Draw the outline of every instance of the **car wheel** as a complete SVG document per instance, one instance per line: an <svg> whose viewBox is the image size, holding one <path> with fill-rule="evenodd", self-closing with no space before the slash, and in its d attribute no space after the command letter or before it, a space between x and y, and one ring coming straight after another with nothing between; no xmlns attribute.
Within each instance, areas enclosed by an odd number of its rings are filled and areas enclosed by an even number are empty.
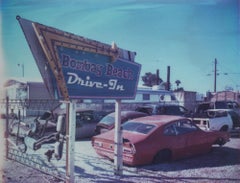
<svg viewBox="0 0 240 183"><path fill-rule="evenodd" d="M171 158L171 151L166 149L164 150L162 150L157 153L154 158L153 161L154 164L166 162L170 160Z"/></svg>
<svg viewBox="0 0 240 183"><path fill-rule="evenodd" d="M221 146L225 144L225 140L221 137L219 139L218 137L216 144L219 144L217 145Z"/></svg>
<svg viewBox="0 0 240 183"><path fill-rule="evenodd" d="M221 127L220 131L224 131L227 132L228 130L228 126L224 126L222 127Z"/></svg>

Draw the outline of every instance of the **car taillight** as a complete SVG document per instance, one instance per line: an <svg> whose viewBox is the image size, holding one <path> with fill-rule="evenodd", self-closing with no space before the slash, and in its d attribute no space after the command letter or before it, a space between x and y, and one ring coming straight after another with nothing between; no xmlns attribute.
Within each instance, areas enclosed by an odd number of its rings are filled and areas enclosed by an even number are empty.
<svg viewBox="0 0 240 183"><path fill-rule="evenodd" d="M123 147L123 152L125 153L129 153L133 154L133 150L134 149L130 148Z"/></svg>
<svg viewBox="0 0 240 183"><path fill-rule="evenodd" d="M126 143L128 144L123 144L123 152L126 153L131 154L135 154L136 151L134 145L131 143Z"/></svg>
<svg viewBox="0 0 240 183"><path fill-rule="evenodd" d="M103 143L99 141L95 141L97 140L93 141L92 145L94 146L101 147L103 146Z"/></svg>

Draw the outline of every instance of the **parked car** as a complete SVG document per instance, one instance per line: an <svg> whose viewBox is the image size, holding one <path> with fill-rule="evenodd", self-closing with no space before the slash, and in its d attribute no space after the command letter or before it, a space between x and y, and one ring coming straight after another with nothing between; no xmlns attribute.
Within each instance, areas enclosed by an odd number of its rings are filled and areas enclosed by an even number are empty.
<svg viewBox="0 0 240 183"><path fill-rule="evenodd" d="M136 108L136 111L143 112L144 112L151 115L171 115L184 116L188 116L190 115L190 111L189 111L184 107L179 105L169 104L154 104L152 105L148 105L140 106Z"/></svg>
<svg viewBox="0 0 240 183"><path fill-rule="evenodd" d="M167 115L153 115L134 119L127 122L122 125L123 147L123 163L127 165L134 166L156 163L160 163L166 161L178 159L184 157L188 157L209 152L213 144L224 145L229 139L229 135L227 132L213 131L203 131L189 119L184 117ZM112 160L114 159L114 130L92 137L92 145L96 152L101 156L106 157Z"/></svg>
<svg viewBox="0 0 240 183"><path fill-rule="evenodd" d="M204 102L199 104L196 108L195 113L194 115L199 117L200 116L206 116L207 111L212 109L216 110L227 111L231 117L233 125L233 128L240 127L240 107L238 103L234 101L217 101L213 102Z"/></svg>
<svg viewBox="0 0 240 183"><path fill-rule="evenodd" d="M227 111L218 109L208 109L210 110L206 110L206 116L200 115L201 116L196 116L196 113L191 119L192 121L202 129L205 130L226 131L230 132L232 130L233 126L233 124L232 119L230 115Z"/></svg>
<svg viewBox="0 0 240 183"><path fill-rule="evenodd" d="M77 109L76 112L76 139L86 138L93 137L91 136L95 135L95 131L97 123L106 115L107 115L107 113L103 111L99 111L88 109ZM62 114L65 115L67 115L66 114L65 110L62 110L62 112L58 112L58 115Z"/></svg>
<svg viewBox="0 0 240 183"><path fill-rule="evenodd" d="M96 125L95 134L98 134L106 132L114 128L115 124L115 112L112 112L101 119L99 123ZM147 116L148 114L142 112L132 111L121 111L121 122L122 124L127 121L135 118Z"/></svg>
<svg viewBox="0 0 240 183"><path fill-rule="evenodd" d="M18 120L15 120L9 124L9 131L11 135L17 135L22 138L26 136L29 136L35 138L33 139L38 139L42 137L56 132L56 127L57 123L56 122L59 115L64 115L64 120L65 122L66 114L66 110L64 109L59 109L52 112L50 111L46 111L42 116L38 117L33 120L29 121L21 121L20 124ZM95 133L95 129L97 124L107 113L102 111L98 111L87 109L77 109L76 112L76 139L92 137ZM63 131L64 135L66 132L66 126L64 121Z"/></svg>
<svg viewBox="0 0 240 183"><path fill-rule="evenodd" d="M196 113L201 113L207 110L208 109L230 109L234 111L240 115L240 107L238 103L234 101L217 101L213 102L204 102L199 104L196 109Z"/></svg>

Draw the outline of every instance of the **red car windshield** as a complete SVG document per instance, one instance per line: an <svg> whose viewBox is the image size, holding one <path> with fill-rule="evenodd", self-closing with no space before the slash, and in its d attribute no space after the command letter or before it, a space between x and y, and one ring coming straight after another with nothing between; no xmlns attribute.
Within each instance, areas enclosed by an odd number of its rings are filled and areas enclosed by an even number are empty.
<svg viewBox="0 0 240 183"><path fill-rule="evenodd" d="M129 122L125 123L122 125L122 129L126 131L133 132L141 133L143 134L147 134L155 128L155 126L151 124L146 124L134 122Z"/></svg>

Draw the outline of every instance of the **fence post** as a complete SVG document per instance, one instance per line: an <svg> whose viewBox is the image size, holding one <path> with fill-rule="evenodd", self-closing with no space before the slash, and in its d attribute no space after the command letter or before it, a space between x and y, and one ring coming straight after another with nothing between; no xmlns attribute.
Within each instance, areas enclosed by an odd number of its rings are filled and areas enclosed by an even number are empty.
<svg viewBox="0 0 240 183"><path fill-rule="evenodd" d="M7 95L6 100L6 116L5 129L4 133L5 143L5 155L7 159L8 157L8 146L9 146L8 142L8 138L9 134L8 135L9 131L9 98Z"/></svg>
<svg viewBox="0 0 240 183"><path fill-rule="evenodd" d="M21 120L21 116L20 109L18 109L18 123L17 134L16 141L16 145L18 145L19 137L19 133Z"/></svg>

